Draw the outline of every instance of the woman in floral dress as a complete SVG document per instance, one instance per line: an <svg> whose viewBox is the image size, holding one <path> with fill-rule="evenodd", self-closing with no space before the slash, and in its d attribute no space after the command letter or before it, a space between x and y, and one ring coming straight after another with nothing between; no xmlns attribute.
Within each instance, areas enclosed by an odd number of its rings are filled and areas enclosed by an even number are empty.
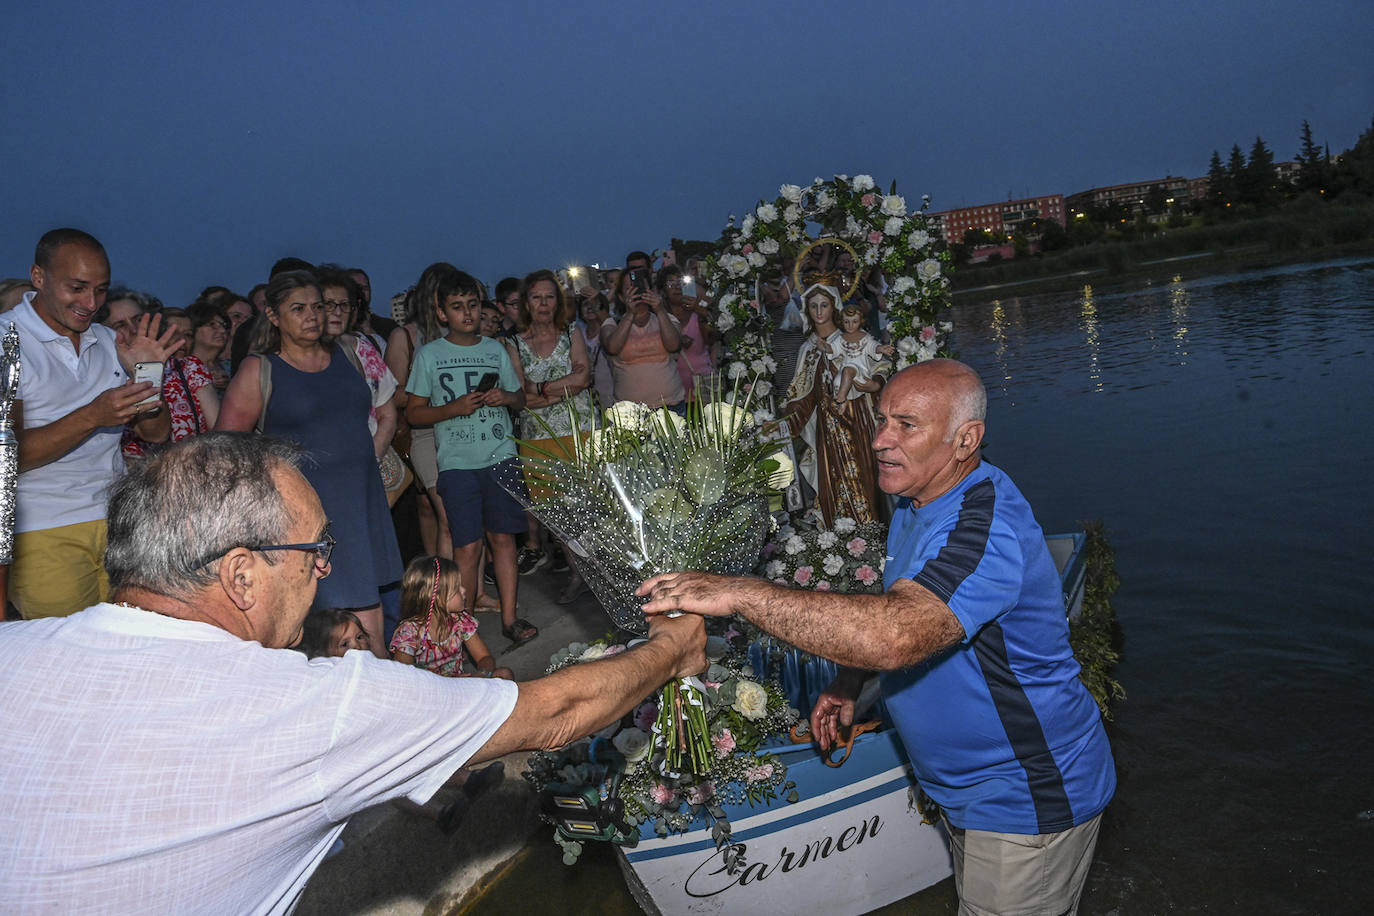
<svg viewBox="0 0 1374 916"><path fill-rule="evenodd" d="M573 309L555 275L546 269L528 274L522 282L518 332L506 342L517 370L521 375L526 397L526 407L520 418L521 455L540 457L551 455L572 460L574 453L573 437L591 430L595 410L589 389L591 384L590 357L581 331L572 325ZM542 560L539 524L530 517L530 529L518 562L522 572L536 568ZM575 569L558 601L569 604L585 588ZM540 491L537 479L528 481L532 496L538 498Z"/></svg>

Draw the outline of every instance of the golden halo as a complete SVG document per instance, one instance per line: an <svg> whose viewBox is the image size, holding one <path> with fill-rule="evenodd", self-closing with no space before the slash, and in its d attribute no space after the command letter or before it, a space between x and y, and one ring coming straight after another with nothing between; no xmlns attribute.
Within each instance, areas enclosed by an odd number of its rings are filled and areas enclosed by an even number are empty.
<svg viewBox="0 0 1374 916"><path fill-rule="evenodd" d="M841 238L833 237L822 237L810 242L798 251L794 265L792 280L797 293L803 292L805 288L802 278L801 271L808 255L815 248L822 245L834 245L845 249L853 259L855 267L853 279L847 290L843 292L841 304L846 301L851 300L858 288L862 278L862 272L859 268L861 262L857 251L851 244Z"/></svg>

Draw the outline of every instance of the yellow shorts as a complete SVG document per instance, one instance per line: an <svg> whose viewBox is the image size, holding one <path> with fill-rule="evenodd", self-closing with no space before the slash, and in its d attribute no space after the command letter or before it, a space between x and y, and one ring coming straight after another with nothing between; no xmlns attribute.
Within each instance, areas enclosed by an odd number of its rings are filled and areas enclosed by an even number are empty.
<svg viewBox="0 0 1374 916"><path fill-rule="evenodd" d="M521 457L544 459L553 458L570 462L575 460L575 446L573 434L561 437L539 439L518 445L518 452ZM524 473L525 481L530 493L531 499L536 500L547 498L552 492L548 486L547 479L538 473L526 469ZM581 438L586 439L590 433L580 433Z"/></svg>
<svg viewBox="0 0 1374 916"><path fill-rule="evenodd" d="M18 533L14 537L14 556L10 571L9 598L25 619L68 615L108 599L110 589L103 563L106 541L106 521L102 519L52 528Z"/></svg>

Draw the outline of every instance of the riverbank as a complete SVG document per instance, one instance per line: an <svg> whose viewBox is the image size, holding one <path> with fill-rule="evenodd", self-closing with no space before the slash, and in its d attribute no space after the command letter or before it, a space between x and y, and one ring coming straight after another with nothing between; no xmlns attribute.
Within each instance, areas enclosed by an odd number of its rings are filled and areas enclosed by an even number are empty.
<svg viewBox="0 0 1374 916"><path fill-rule="evenodd" d="M1110 268L1106 265L1024 276L1016 261L994 267L966 268L956 275L958 282L953 290L954 304L959 305L989 302L1015 296L1071 291L1090 285L1099 292L1155 285L1206 276L1241 273L1289 264L1316 263L1344 258L1374 255L1374 238L1325 247L1318 250L1276 250L1264 243L1132 262L1124 257ZM1028 270L1051 270L1056 262L1047 260Z"/></svg>

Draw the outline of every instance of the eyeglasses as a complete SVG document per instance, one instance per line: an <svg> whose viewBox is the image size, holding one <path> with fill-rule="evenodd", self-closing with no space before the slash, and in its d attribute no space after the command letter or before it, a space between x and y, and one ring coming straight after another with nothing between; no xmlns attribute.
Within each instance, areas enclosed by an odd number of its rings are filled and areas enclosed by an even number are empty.
<svg viewBox="0 0 1374 916"><path fill-rule="evenodd" d="M328 300L324 300L325 311L331 314L342 314L350 311L352 307L348 301Z"/></svg>
<svg viewBox="0 0 1374 916"><path fill-rule="evenodd" d="M323 534L323 540L311 543L254 546L245 548L251 551L262 552L277 550L289 550L312 551L316 554L316 565L320 567L328 566L332 552L337 543L335 538L327 531Z"/></svg>

